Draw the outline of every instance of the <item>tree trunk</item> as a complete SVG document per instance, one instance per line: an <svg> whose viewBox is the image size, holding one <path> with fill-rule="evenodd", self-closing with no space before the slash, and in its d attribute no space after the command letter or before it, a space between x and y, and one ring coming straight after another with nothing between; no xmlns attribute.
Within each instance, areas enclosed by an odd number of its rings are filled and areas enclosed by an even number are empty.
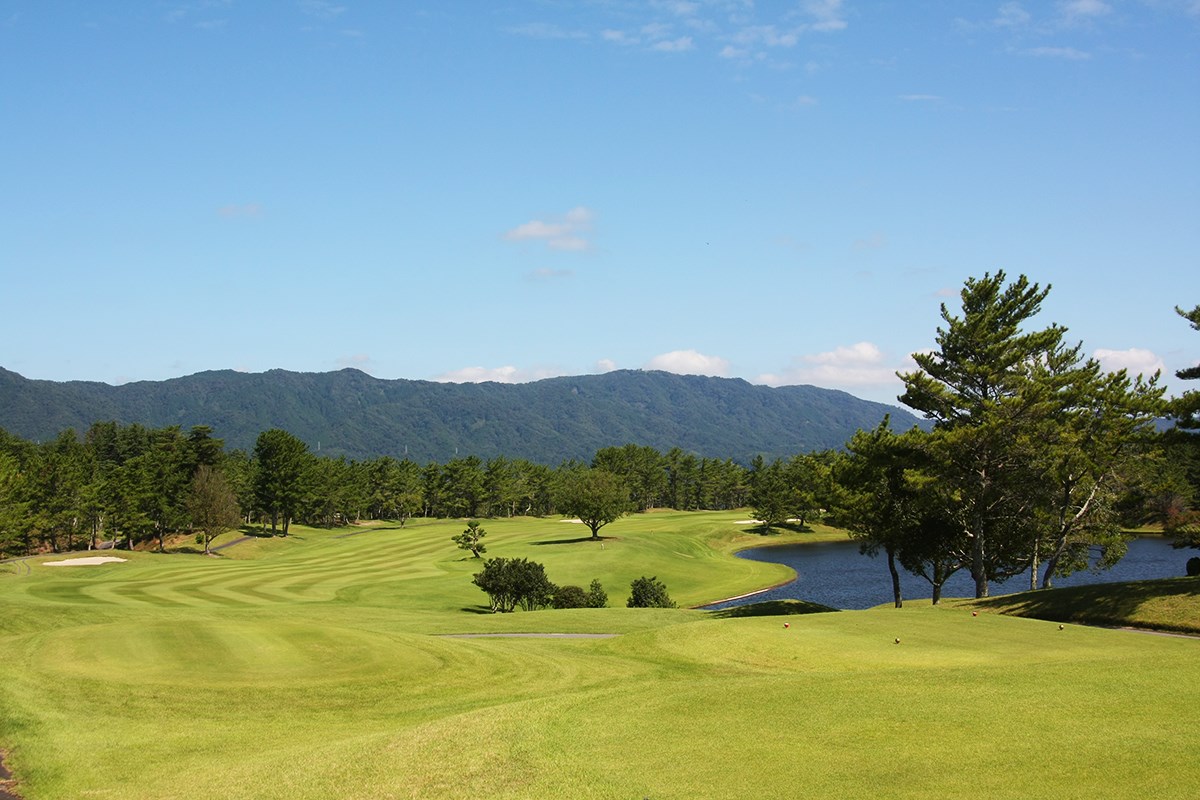
<svg viewBox="0 0 1200 800"><path fill-rule="evenodd" d="M1048 560L1046 564L1046 568L1043 576L1041 588L1046 589L1052 588L1052 578L1056 570L1059 559L1057 554Z"/></svg>
<svg viewBox="0 0 1200 800"><path fill-rule="evenodd" d="M895 551L894 547L886 547L888 567L892 581L895 608L902 608L903 603L901 591L900 576L895 564Z"/></svg>
<svg viewBox="0 0 1200 800"><path fill-rule="evenodd" d="M1030 580L1030 591L1037 589L1038 574L1040 563L1039 559L1040 547L1040 537L1036 537L1033 543L1033 552L1031 557Z"/></svg>

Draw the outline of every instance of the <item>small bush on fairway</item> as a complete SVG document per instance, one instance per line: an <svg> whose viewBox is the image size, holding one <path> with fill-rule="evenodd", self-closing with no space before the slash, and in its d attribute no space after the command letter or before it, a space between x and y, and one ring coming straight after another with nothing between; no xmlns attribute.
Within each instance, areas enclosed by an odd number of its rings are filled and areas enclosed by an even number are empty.
<svg viewBox="0 0 1200 800"><path fill-rule="evenodd" d="M492 612L511 612L518 606L525 610L532 610L550 605L557 587L547 579L543 564L522 558L518 559L493 558L486 561L483 571L475 574L472 582L489 595Z"/></svg>
<svg viewBox="0 0 1200 800"><path fill-rule="evenodd" d="M607 595L598 579L593 579L587 591L578 586L570 585L558 587L554 593L553 602L553 608L601 608L607 606Z"/></svg>
<svg viewBox="0 0 1200 800"><path fill-rule="evenodd" d="M592 608L604 608L607 604L607 595L598 579L593 579L586 595L586 606Z"/></svg>
<svg viewBox="0 0 1200 800"><path fill-rule="evenodd" d="M582 608L587 607L588 601L587 593L580 587L575 585L567 585L558 587L554 594L553 601L553 607L558 609L567 608Z"/></svg>
<svg viewBox="0 0 1200 800"><path fill-rule="evenodd" d="M665 585L654 576L648 578L644 576L634 580L631 584L631 594L627 602L627 607L636 608L676 608L676 604L669 596Z"/></svg>

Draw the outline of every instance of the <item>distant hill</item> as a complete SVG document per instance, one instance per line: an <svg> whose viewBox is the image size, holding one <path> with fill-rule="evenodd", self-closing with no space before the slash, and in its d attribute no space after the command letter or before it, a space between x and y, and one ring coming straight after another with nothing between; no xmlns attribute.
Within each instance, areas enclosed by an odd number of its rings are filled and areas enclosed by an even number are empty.
<svg viewBox="0 0 1200 800"><path fill-rule="evenodd" d="M744 464L758 454L771 458L843 445L857 429L873 427L889 412L895 428L903 430L917 423L916 417L899 408L862 400L844 392L807 386L765 387L739 380L648 371L618 371L597 375L552 378L526 384L461 384L377 379L353 368L327 373L209 371L175 379L113 386L95 382L30 380L0 367L0 427L28 439L46 440L71 427L81 434L96 421L114 420L153 427L210 425L229 448L251 449L259 432L276 427L290 431L322 454L360 459L386 455L443 463L457 455L502 456L555 465L566 459L590 460L597 449L633 443L667 451L675 446L702 457L731 458Z"/></svg>

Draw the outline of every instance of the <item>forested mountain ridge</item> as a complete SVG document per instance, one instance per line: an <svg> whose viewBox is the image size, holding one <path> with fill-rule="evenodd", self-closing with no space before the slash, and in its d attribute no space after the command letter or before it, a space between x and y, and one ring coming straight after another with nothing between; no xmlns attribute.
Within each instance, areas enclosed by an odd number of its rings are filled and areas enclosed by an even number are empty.
<svg viewBox="0 0 1200 800"><path fill-rule="evenodd" d="M665 451L677 447L704 457L729 458L745 463L758 454L771 458L843 445L857 429L874 427L888 413L900 431L917 423L917 418L902 409L863 400L844 392L808 386L765 387L734 379L624 370L601 374L553 378L522 384L460 384L405 380L380 380L352 368L326 373L209 371L170 380L137 382L116 386L95 382L30 380L0 366L0 427L28 439L50 439L69 427L82 433L96 421L112 420L155 427L209 425L229 448L251 449L259 432L272 428L286 429L325 455L365 458L387 455L419 461L445 461L457 455L501 456L554 465L566 459L589 460L599 448L634 443Z"/></svg>

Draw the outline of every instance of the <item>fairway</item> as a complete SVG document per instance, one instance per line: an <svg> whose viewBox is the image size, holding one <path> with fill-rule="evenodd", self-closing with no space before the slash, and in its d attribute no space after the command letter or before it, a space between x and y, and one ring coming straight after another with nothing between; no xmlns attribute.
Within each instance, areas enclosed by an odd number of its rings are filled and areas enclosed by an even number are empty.
<svg viewBox="0 0 1200 800"><path fill-rule="evenodd" d="M603 529L604 547L557 519L486 520L488 555L540 560L556 584L603 582L611 608L490 614L471 577L483 563L453 546L463 521L425 521L324 531L298 527L288 539L256 539L227 549L222 557L121 552L124 563L46 568L47 556L0 567L0 746L25 798L620 798L967 797L1192 797L1198 773L1194 743L1200 694L1200 642L936 607L721 619L705 611L624 609L630 580L656 574L683 607L738 594L788 579L784 567L729 557L733 549L762 541L745 530L745 513L655 513L625 518ZM617 634L609 637L460 637L499 633ZM825 529L776 539L794 541L838 536Z"/></svg>

